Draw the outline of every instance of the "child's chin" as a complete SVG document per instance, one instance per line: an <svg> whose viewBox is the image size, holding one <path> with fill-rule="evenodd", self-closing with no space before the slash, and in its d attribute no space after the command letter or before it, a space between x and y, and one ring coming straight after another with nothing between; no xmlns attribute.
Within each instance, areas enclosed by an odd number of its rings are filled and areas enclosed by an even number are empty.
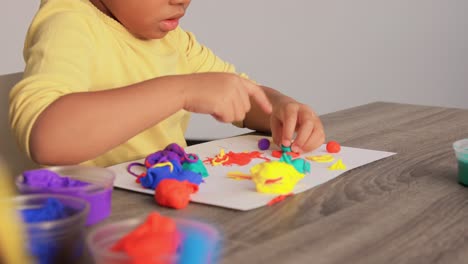
<svg viewBox="0 0 468 264"><path fill-rule="evenodd" d="M133 33L133 35L139 39L144 40L150 40L161 39L165 37L168 33L169 32L153 32L149 33L143 33L139 34Z"/></svg>

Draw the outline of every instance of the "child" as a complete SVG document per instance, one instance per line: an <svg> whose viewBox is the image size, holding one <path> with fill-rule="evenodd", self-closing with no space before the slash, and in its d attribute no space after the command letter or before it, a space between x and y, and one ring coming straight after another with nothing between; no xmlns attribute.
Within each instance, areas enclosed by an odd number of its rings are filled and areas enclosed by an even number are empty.
<svg viewBox="0 0 468 264"><path fill-rule="evenodd" d="M105 166L141 158L172 143L185 146L184 135L189 118L189 112L209 114L221 122L232 123L258 131L271 132L275 143L291 146L293 151L310 151L323 144L325 135L320 119L309 107L270 88L258 85L250 80L243 74L237 74L234 67L220 59L207 48L199 44L192 33L184 31L177 25L190 4L190 0L42 0L40 8L31 24L25 41L24 54L26 65L23 79L15 86L10 95L10 123L21 146L38 164L57 165L80 163Z"/></svg>

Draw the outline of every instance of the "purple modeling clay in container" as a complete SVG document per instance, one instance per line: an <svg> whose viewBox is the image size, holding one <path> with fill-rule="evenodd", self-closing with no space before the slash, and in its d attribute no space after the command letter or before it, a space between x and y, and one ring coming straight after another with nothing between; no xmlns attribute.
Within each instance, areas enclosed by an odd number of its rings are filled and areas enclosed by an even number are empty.
<svg viewBox="0 0 468 264"><path fill-rule="evenodd" d="M111 170L105 168L76 165L78 166L64 166L52 167L45 169L39 169L27 171L17 177L16 182L19 192L24 194L39 193L61 194L72 196L86 200L90 205L90 209L86 224L91 225L103 220L109 216L111 212L111 198L115 176Z"/></svg>
<svg viewBox="0 0 468 264"><path fill-rule="evenodd" d="M24 228L27 239L25 246L27 251L36 259L36 263L40 264L59 263L78 263L82 262L82 257L85 247L85 224L89 209L89 203L82 199L66 195L42 194L28 194L24 195L19 195L13 198L13 204L18 213L22 216Z"/></svg>

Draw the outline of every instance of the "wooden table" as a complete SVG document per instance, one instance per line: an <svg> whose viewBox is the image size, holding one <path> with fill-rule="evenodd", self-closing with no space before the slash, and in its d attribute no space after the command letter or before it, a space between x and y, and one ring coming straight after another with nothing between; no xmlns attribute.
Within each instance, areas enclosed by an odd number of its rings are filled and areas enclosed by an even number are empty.
<svg viewBox="0 0 468 264"><path fill-rule="evenodd" d="M322 116L328 140L336 140L346 146L394 152L399 154L347 172L331 181L303 193L293 196L274 206L243 212L192 203L184 210L173 210L159 207L154 203L153 196L116 189L113 194L113 209L111 217L102 223L144 215L152 211L158 211L166 215L196 219L211 223L219 229L224 239L220 263L340 263L468 263L468 189L457 183L457 167L452 145L454 141L468 137L468 110L380 102L376 102Z"/></svg>

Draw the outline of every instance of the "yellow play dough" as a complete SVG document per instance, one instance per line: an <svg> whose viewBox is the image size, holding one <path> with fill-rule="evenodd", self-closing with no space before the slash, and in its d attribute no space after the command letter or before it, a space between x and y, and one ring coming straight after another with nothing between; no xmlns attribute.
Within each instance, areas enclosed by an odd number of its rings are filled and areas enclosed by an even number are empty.
<svg viewBox="0 0 468 264"><path fill-rule="evenodd" d="M343 164L342 159L339 159L338 161L333 164L328 168L331 170L346 170L347 168L345 164Z"/></svg>
<svg viewBox="0 0 468 264"><path fill-rule="evenodd" d="M225 150L223 149L221 149L219 154L211 161L212 166L216 166L221 165L227 161L228 161L229 158L230 157L225 154Z"/></svg>
<svg viewBox="0 0 468 264"><path fill-rule="evenodd" d="M278 161L261 162L250 169L252 180L255 182L257 191L262 193L277 194L287 194L293 191L294 188L298 181L302 179L305 176L299 172L291 165L287 163Z"/></svg>
<svg viewBox="0 0 468 264"><path fill-rule="evenodd" d="M334 159L333 155L327 154L323 155L311 156L306 157L306 159L317 162L321 163L325 163L332 162Z"/></svg>

